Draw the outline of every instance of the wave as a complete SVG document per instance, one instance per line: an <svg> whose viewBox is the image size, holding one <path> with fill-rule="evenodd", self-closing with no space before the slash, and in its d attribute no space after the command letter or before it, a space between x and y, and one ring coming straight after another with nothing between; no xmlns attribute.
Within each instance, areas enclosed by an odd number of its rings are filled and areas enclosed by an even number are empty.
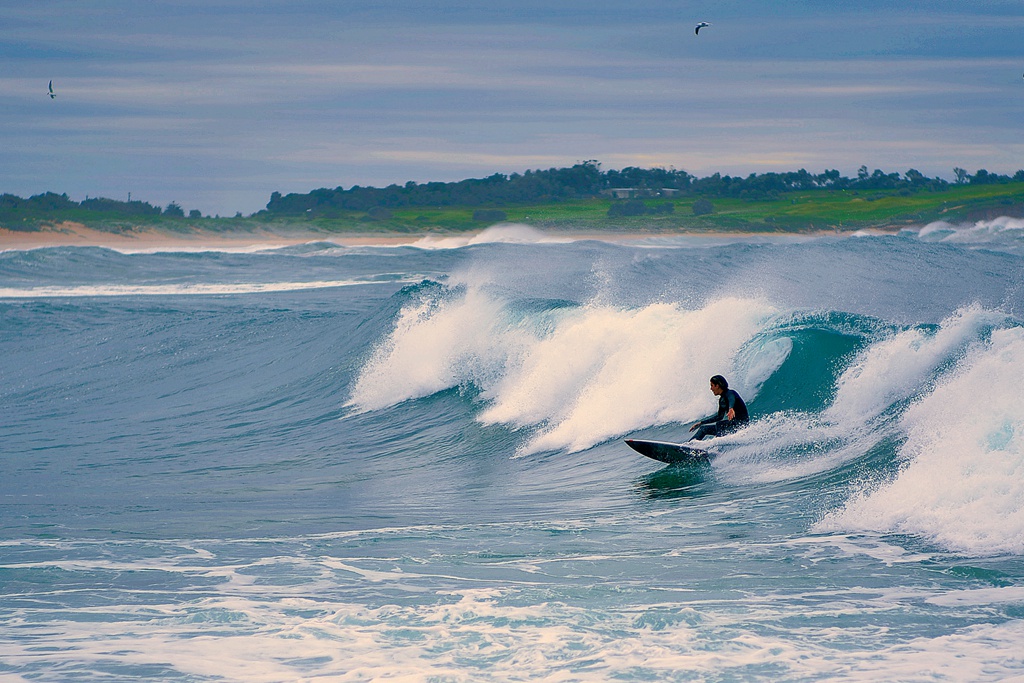
<svg viewBox="0 0 1024 683"><path fill-rule="evenodd" d="M598 549L578 541L564 549L557 538L560 531L576 539L606 528L588 521L524 525L378 528L356 533L349 543L325 543L324 536L247 539L230 543L211 539L187 544L122 539L118 544L49 541L5 544L4 572L36 579L12 597L6 622L19 627L19 637L4 640L0 654L14 675L44 668L83 676L116 669L121 679L214 676L230 680L351 680L354 671L363 679L506 681L529 676L538 680L606 681L620 671L623 679L676 680L681 669L699 680L1010 680L1019 677L1024 621L1005 617L1022 598L1019 585L958 590L947 581L895 586L878 560L878 585L865 586L839 573L780 589L770 573L727 572L727 579L695 584L692 577L729 561L744 569L743 542L717 543L703 536L695 547L665 548L686 532L636 534L636 546L621 550L613 540L626 535L618 525ZM762 564L812 566L816 573L842 559L816 552L815 538L788 543L757 543L746 551ZM821 623L843 632L844 638L823 637ZM66 586L99 586L90 590L70 590ZM451 547L452 538L471 547ZM140 574L150 582L139 590ZM693 555L709 559L693 565Z"/></svg>
<svg viewBox="0 0 1024 683"><path fill-rule="evenodd" d="M471 387L486 404L476 419L483 424L502 424L532 432L521 453L549 450L580 451L613 437L648 426L690 419L714 411L713 398L707 389L707 376L726 372L735 386L748 397L756 395L757 387L780 363L789 349L783 344L768 344L736 361L738 351L761 330L775 309L761 301L726 297L693 311L674 304L656 303L636 308L620 308L609 305L554 302L545 307L504 300L473 285L454 289L440 289L403 307L390 334L376 347L357 378L348 405L361 411L374 410L455 387Z"/></svg>
<svg viewBox="0 0 1024 683"><path fill-rule="evenodd" d="M878 443L903 437L897 421L911 403L927 392L978 341L990 333L994 326L1005 323L1007 316L974 305L955 312L936 326L919 326L904 330L880 328L865 319L831 320L812 318L817 333L830 327L852 336L844 351L840 345L838 354L825 353L823 359L839 369L833 380L826 376L818 386L829 386L830 398L819 407L800 410L797 402L777 403L746 431L719 440L731 446L722 463L733 478L742 481L777 481L809 476L831 471L872 452ZM821 363L811 364L798 357L796 369L781 367L780 374L821 371ZM765 386L774 393L782 391L774 379Z"/></svg>
<svg viewBox="0 0 1024 683"><path fill-rule="evenodd" d="M863 422L873 419L894 404L909 398L920 390L938 369L965 350L968 345L993 326L1005 322L1005 316L973 305L957 311L943 321L937 328L917 327L899 332L874 343L851 364L838 380L835 403L824 413L827 419L845 422Z"/></svg>
<svg viewBox="0 0 1024 683"><path fill-rule="evenodd" d="M923 241L938 242L968 246L981 246L1018 252L1024 245L1024 219L1003 216L990 220L982 220L971 223L955 224L943 221L936 221L928 224L916 231L917 237Z"/></svg>
<svg viewBox="0 0 1024 683"><path fill-rule="evenodd" d="M454 236L442 236L428 235L408 245L420 249L435 250L460 249L469 246L485 244L562 244L578 241L580 237L558 236L553 236L526 224L507 223L495 225L479 232Z"/></svg>
<svg viewBox="0 0 1024 683"><path fill-rule="evenodd" d="M817 530L862 530L920 535L953 550L973 554L1024 553L1024 404L1020 400L1020 389L1024 384L1024 328L993 330L989 339L974 342L956 368L903 414L900 425L907 437L899 452L903 465L895 479L877 487L856 492L842 508L827 515L817 524Z"/></svg>
<svg viewBox="0 0 1024 683"><path fill-rule="evenodd" d="M47 286L18 288L12 287L0 287L0 299L72 298L83 297L157 296L180 295L230 295L281 292L346 287L381 283L380 279L366 280L337 280L293 282L237 283L199 283L144 285L139 284L129 285L104 284L96 285L61 286ZM391 282L409 282L409 279L388 281Z"/></svg>
<svg viewBox="0 0 1024 683"><path fill-rule="evenodd" d="M763 300L725 297L694 308L662 302L633 307L551 300L509 300L472 284L449 287L437 284L416 289L357 373L347 406L363 413L457 389L477 404L472 417L482 425L502 425L519 436L518 456L546 452L578 452L630 433L672 426L676 439L685 434L685 425L715 411L706 377L725 373L751 406L755 419L745 430L714 440L716 478L736 485L841 475L855 495L817 524L820 531L874 530L915 533L971 552L1024 551L1024 482L1024 407L1014 407L1024 376L1024 331L1011 325L1006 315L974 304L957 310L937 324L900 328L875 319L834 313L783 312ZM878 481L899 471L894 481L879 487ZM894 458L905 463L902 470L890 466ZM987 387L983 375L999 377ZM867 466L847 470L856 461Z"/></svg>

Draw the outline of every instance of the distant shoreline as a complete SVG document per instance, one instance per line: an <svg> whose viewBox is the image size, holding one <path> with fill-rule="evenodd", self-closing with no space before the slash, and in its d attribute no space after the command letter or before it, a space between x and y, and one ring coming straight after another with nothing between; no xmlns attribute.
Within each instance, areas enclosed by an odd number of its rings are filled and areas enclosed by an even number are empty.
<svg viewBox="0 0 1024 683"><path fill-rule="evenodd" d="M52 193L23 200L6 195L6 204L0 201L0 245L10 248L94 244L126 249L168 247L195 248L200 242L238 248L246 243L287 245L309 241L328 241L340 244L408 244L423 239L465 240L499 223L526 226L544 235L583 240L588 233L597 239L624 241L670 236L759 235L773 240L782 235L853 234L864 230L887 232L924 226L939 221L957 224L1024 216L1024 181L1008 183L951 185L940 190L892 190L850 191L819 188L805 191L791 190L772 198L722 197L714 199L659 200L647 205L643 200L596 197L511 205L484 211L463 205L372 207L366 210L339 209L322 214L275 215L265 213L229 218L173 215L165 213L134 214L111 200L90 200L87 208ZM695 210L701 200L707 204Z"/></svg>
<svg viewBox="0 0 1024 683"><path fill-rule="evenodd" d="M443 232L425 230L417 233L368 233L297 230L280 231L261 229L228 232L196 230L188 232L169 231L151 227L141 227L132 231L110 232L93 229L77 223L64 223L48 229L32 231L13 231L0 228L0 250L26 250L51 247L98 247L129 251L149 251L166 249L195 250L217 249L245 251L249 250L279 248L316 242L326 242L343 246L409 246L419 244L429 245L450 240L470 240L490 227L473 231ZM797 234L790 232L753 232L729 230L614 231L531 228L527 227L546 239L570 241L592 239L611 241L636 241L676 237L710 238L779 237L808 237L839 234L834 231L813 231ZM898 232L899 226L888 229L872 229L864 232L887 234Z"/></svg>
<svg viewBox="0 0 1024 683"><path fill-rule="evenodd" d="M112 232L97 230L75 223L63 223L50 229L31 231L13 231L0 228L0 250L73 246L86 247L99 247L141 251L166 248L196 249L211 248L238 249L283 247L317 241L328 241L342 246L375 245L397 245L414 242L424 235L354 234L328 234L310 231L279 232L261 229L245 231L220 232L198 230L187 232L170 231L149 227L141 227L132 231Z"/></svg>

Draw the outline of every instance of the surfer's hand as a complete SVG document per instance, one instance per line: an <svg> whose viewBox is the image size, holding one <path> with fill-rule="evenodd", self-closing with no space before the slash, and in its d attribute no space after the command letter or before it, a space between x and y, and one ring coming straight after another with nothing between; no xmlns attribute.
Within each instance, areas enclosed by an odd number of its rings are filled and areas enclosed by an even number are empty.
<svg viewBox="0 0 1024 683"><path fill-rule="evenodd" d="M731 421L735 419L735 410L731 408L728 410L727 417L729 421Z"/></svg>
<svg viewBox="0 0 1024 683"><path fill-rule="evenodd" d="M700 422L693 424L689 429L690 432L694 431L699 427L701 423Z"/></svg>

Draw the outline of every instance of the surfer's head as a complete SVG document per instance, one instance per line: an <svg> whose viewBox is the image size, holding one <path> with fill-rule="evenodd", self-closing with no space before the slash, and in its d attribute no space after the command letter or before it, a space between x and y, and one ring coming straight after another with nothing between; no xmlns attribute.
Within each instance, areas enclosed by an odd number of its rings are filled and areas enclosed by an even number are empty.
<svg viewBox="0 0 1024 683"><path fill-rule="evenodd" d="M723 390L728 389L728 383L726 379L721 375L715 375L710 378L710 383L718 387Z"/></svg>

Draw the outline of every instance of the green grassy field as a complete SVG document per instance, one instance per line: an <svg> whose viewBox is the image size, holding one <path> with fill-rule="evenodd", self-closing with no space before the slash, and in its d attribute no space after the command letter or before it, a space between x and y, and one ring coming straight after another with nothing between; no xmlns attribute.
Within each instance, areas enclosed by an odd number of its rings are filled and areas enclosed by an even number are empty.
<svg viewBox="0 0 1024 683"><path fill-rule="evenodd" d="M696 198L645 200L652 207L670 200L675 208L674 213L624 218L607 216L608 210L614 200L602 198L517 207L497 207L506 213L508 221L550 229L647 232L743 230L748 231L796 232L822 230L850 230L920 225L939 220L954 222L993 218L1000 215L1024 216L1024 183L952 186L943 192L902 193L881 191L863 192L820 190L789 193L775 200L714 199L714 213L696 217L691 209ZM394 210L390 221L369 221L361 214L311 221L309 225L325 231L410 231L439 230L450 231L478 229L483 225L473 220L473 207L419 207Z"/></svg>
<svg viewBox="0 0 1024 683"><path fill-rule="evenodd" d="M696 197L645 200L651 207L671 201L675 209L672 213L631 217L608 217L608 209L615 200L602 198L569 201L539 205L492 207L505 212L507 220L551 230L627 232L724 231L800 232L822 230L848 231L869 228L888 228L929 223L936 220L963 222L1006 215L1024 217L1024 183L985 185L954 185L941 192L851 191L821 190L787 193L774 200L713 199L714 213L696 216L692 209ZM250 217L189 219L159 216L137 219L78 211L64 215L4 222L3 227L22 230L42 229L69 220L108 232L124 232L143 227L176 232L203 230L219 232L247 231L261 228L279 231L298 230L332 233L394 233L455 232L480 229L488 224L473 219L474 207L412 207L392 210L390 218L372 221L365 212L343 212L332 218L302 219Z"/></svg>

